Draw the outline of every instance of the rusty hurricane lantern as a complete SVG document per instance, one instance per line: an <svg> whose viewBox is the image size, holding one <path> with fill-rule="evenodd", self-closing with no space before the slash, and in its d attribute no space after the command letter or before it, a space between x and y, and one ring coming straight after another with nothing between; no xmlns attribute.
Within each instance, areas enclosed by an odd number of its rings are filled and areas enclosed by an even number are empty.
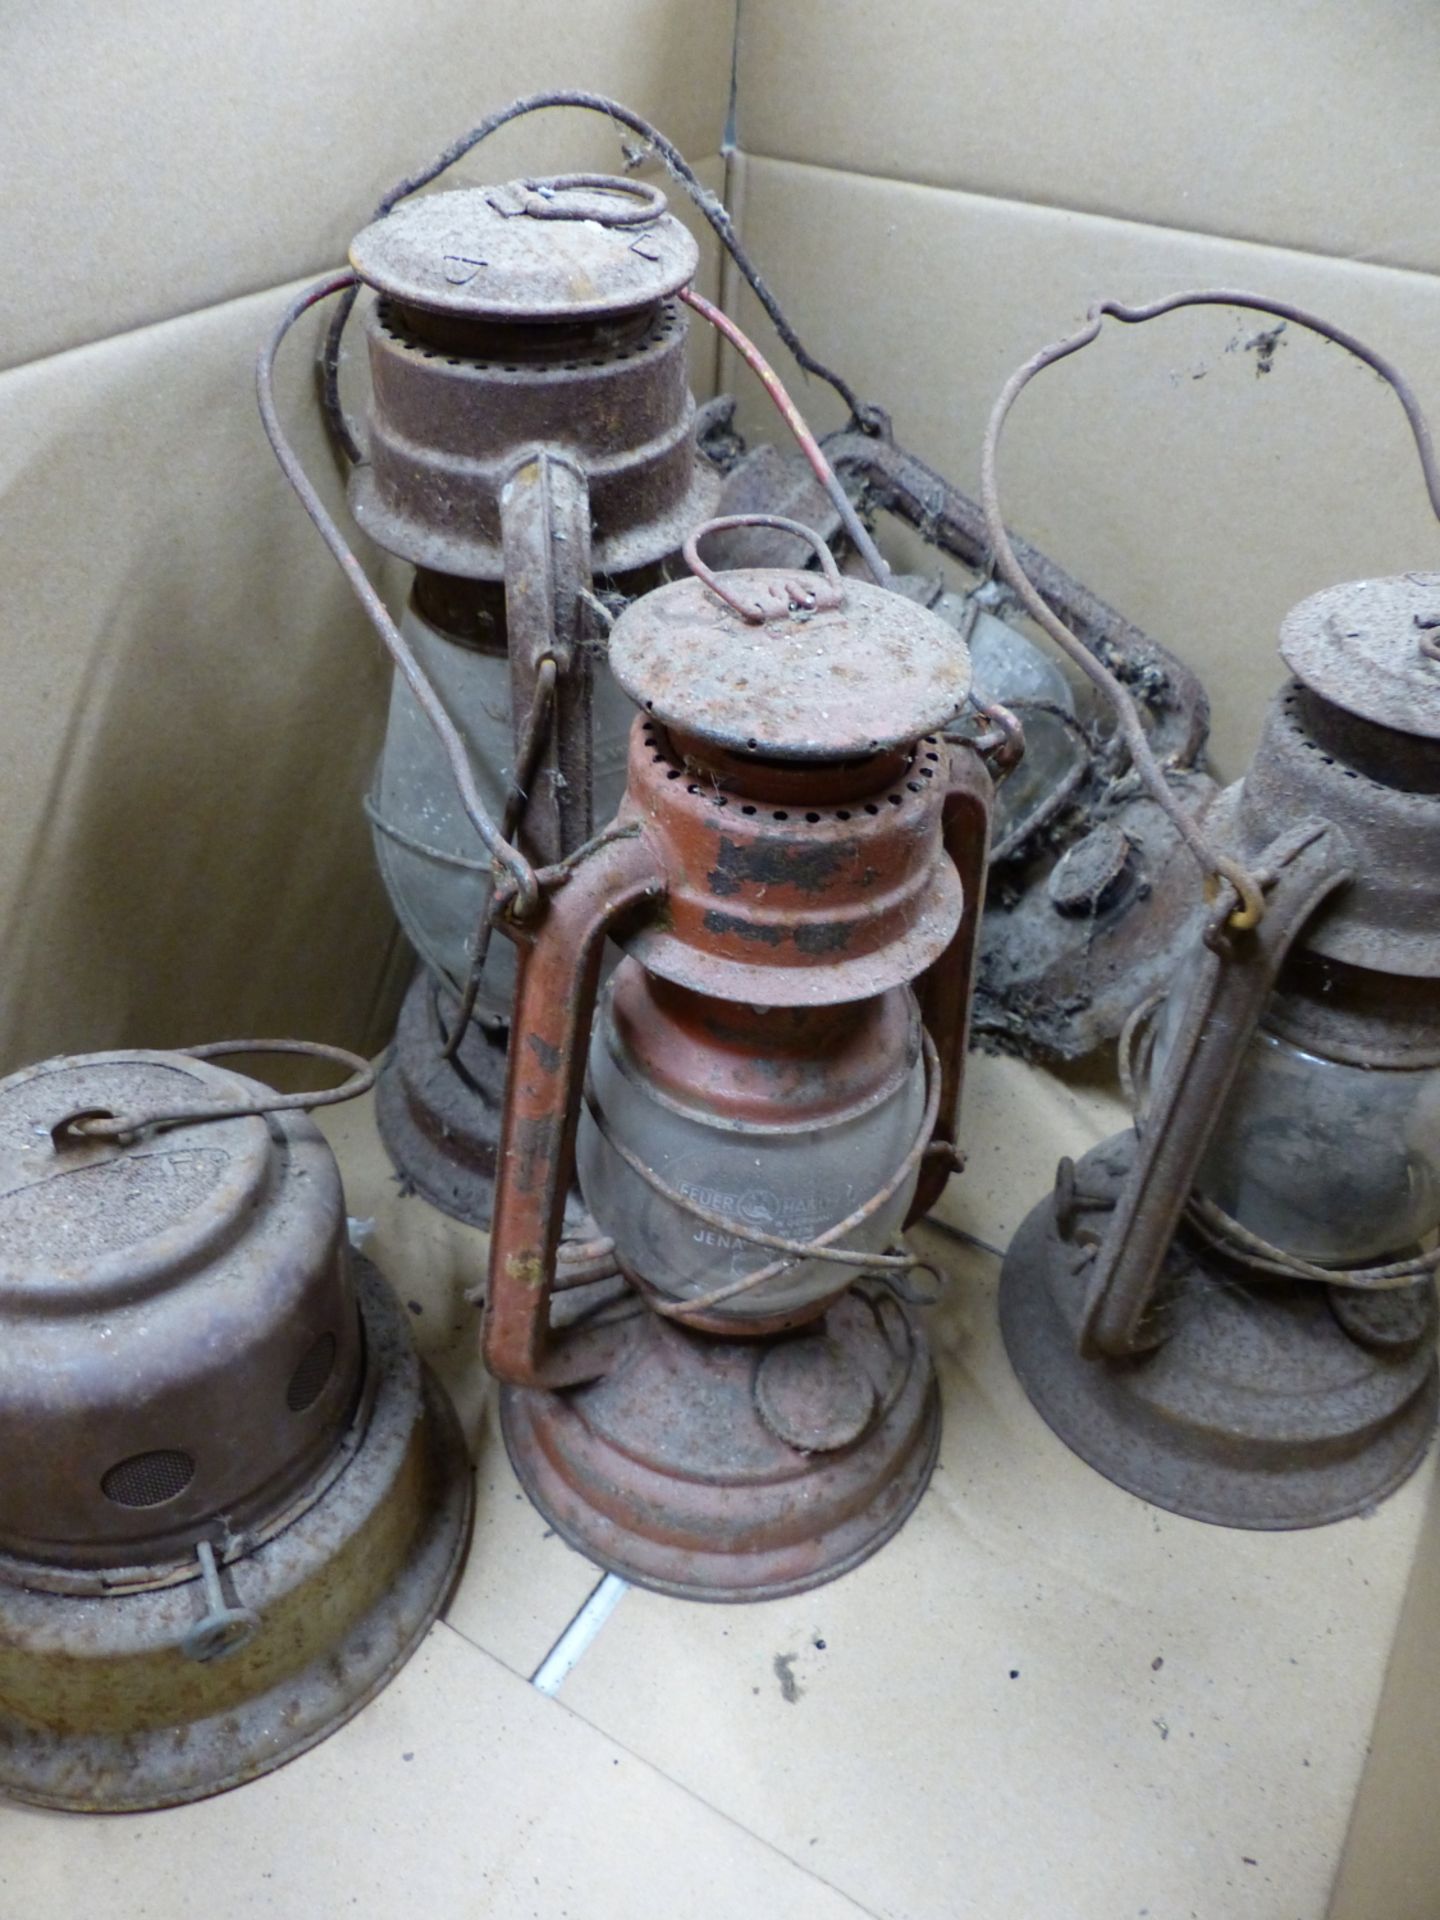
<svg viewBox="0 0 1440 1920"><path fill-rule="evenodd" d="M415 570L399 633L451 719L485 809L536 864L555 861L588 839L597 805L606 817L619 797L631 711L605 666L599 583L628 596L652 581L687 531L712 511L719 481L698 457L686 354L687 310L674 296L694 278L699 248L654 185L584 173L434 193L402 203L355 237L350 263L371 298L362 317L372 393L348 491L355 525ZM376 1098L380 1132L393 1162L430 1202L479 1225L488 1222L514 980L510 946L489 938L493 861L422 698L402 665L368 808L380 869L397 916L420 960Z"/></svg>
<svg viewBox="0 0 1440 1920"><path fill-rule="evenodd" d="M970 685L966 649L938 616L869 582L842 580L824 543L798 523L744 516L712 524L784 526L817 549L823 572L765 568L710 572L693 537L684 550L694 575L658 588L623 611L611 637L611 667L636 704L624 798L611 825L546 895L542 916L517 930L519 979L483 1334L511 1457L528 1494L566 1540L624 1578L694 1600L758 1600L820 1584L871 1554L903 1521L927 1485L939 1436L934 1370L894 1236L935 1199L952 1165L992 785L977 748L944 737ZM571 1167L629 1289L622 1299L562 1316L558 1251ZM606 935L623 955L596 1001Z"/></svg>
<svg viewBox="0 0 1440 1920"><path fill-rule="evenodd" d="M700 312L758 373L873 576L888 572L858 514L772 370L738 327L692 288L699 248L657 187L629 177L581 173L408 198L505 121L549 105L584 106L640 133L691 197L772 313L779 310L736 240L727 215L664 136L614 101L576 92L533 96L499 111L382 201L377 219L352 242L350 271L324 280L294 301L259 358L261 416L280 462L397 666L386 736L368 805L379 865L397 916L420 960L376 1094L380 1133L401 1175L432 1204L477 1225L489 1224L514 982L511 947L492 938L497 863L527 912L536 904L530 874L573 853L619 802L632 708L608 669L605 638L615 608L664 578L686 533L714 513L721 481L697 447L697 408L686 377L688 312ZM415 567L408 605L396 624L290 449L274 406L273 363L280 342L307 307L340 293L323 360L326 411L337 447L348 460L352 519L384 550ZM339 404L339 335L361 288L372 296L362 316L372 392L363 430L353 431Z"/></svg>
<svg viewBox="0 0 1440 1920"><path fill-rule="evenodd" d="M253 1042L194 1050L60 1057L0 1080L0 1793L43 1805L81 1811L126 1811L194 1800L254 1778L308 1748L355 1713L404 1664L444 1602L468 1536L473 1488L462 1434L445 1392L417 1360L404 1317L377 1271L351 1252L338 1170L321 1133L300 1108L354 1095L374 1081L366 1064L335 1049ZM224 1054L278 1050L340 1058L357 1071L330 1096L281 1095L220 1063Z"/></svg>
<svg viewBox="0 0 1440 1920"><path fill-rule="evenodd" d="M1368 1509L1416 1469L1434 1431L1437 1410L1435 1236L1440 1226L1440 937L1440 573L1353 582L1314 594L1286 617L1279 648L1291 676L1271 706L1251 768L1192 824L1189 843L1209 877L1201 920L1175 948L1175 980L1161 1004L1137 1007L1121 1064L1137 1110L1135 1128L1060 1168L1054 1193L1021 1226L1004 1264L999 1307L1008 1355L1036 1408L1073 1450L1108 1477L1159 1506L1220 1525L1276 1529L1317 1525ZM1032 360L1001 396L987 448L987 499L994 510L994 447L1003 413L1032 371L1093 338L1104 312L1132 321L1195 302L1255 307L1339 341L1391 382L1408 412L1437 514L1440 490L1426 426L1407 384L1379 355L1298 308L1221 291L1177 297L1147 309L1100 307L1083 333ZM1031 595L1027 602L1051 631L1059 625Z"/></svg>

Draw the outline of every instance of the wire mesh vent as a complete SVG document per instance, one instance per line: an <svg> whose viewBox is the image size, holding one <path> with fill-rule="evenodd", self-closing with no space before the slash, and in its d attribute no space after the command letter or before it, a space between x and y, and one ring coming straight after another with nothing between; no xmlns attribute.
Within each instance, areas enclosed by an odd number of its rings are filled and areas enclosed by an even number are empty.
<svg viewBox="0 0 1440 1920"><path fill-rule="evenodd" d="M179 1449L160 1449L131 1456L111 1467L102 1477L101 1488L105 1496L118 1505L133 1508L147 1508L160 1505L178 1496L191 1483L197 1464L189 1454Z"/></svg>
<svg viewBox="0 0 1440 1920"><path fill-rule="evenodd" d="M333 1333L327 1332L318 1337L299 1362L288 1386L286 1397L291 1412L299 1413L308 1409L319 1397L332 1373L338 1344Z"/></svg>

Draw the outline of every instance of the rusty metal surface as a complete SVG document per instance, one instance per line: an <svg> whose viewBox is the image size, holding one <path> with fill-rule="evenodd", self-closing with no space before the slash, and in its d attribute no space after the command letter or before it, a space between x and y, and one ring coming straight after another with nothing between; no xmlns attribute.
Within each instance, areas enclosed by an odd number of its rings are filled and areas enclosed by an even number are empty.
<svg viewBox="0 0 1440 1920"><path fill-rule="evenodd" d="M372 1390L342 1470L292 1524L253 1549L229 1551L222 1521L208 1530L225 1599L257 1622L251 1635L221 1658L195 1658L207 1601L198 1561L188 1581L82 1599L0 1582L0 1791L37 1804L80 1811L129 1811L193 1801L250 1780L306 1750L357 1712L403 1665L437 1614L453 1582L468 1537L473 1489L463 1438L447 1396L415 1358L403 1314L375 1270L356 1262Z"/></svg>
<svg viewBox="0 0 1440 1920"><path fill-rule="evenodd" d="M532 1386L563 1386L597 1376L616 1360L625 1329L585 1327L552 1344L548 1314L566 1197L572 1175L580 1082L606 933L662 899L665 879L650 848L639 837L614 840L576 870L566 886L550 897L539 927L522 945L513 1030L516 1038L506 1082L501 1147L502 1180L497 1180L482 1338L486 1365L501 1379Z"/></svg>
<svg viewBox="0 0 1440 1920"><path fill-rule="evenodd" d="M893 772L884 754L846 769L853 805L834 807L836 771L782 766L778 775L800 795L784 808L744 799L752 785L761 793L777 769L748 759L710 773L710 788L693 778L655 722L636 719L624 819L642 830L579 865L522 949L515 1031L524 1037L508 1082L502 1156L507 1175L497 1195L485 1340L488 1364L502 1377L528 1384L562 1384L606 1363L604 1354L549 1351L547 1323L560 1199L571 1168L582 1055L591 1020L601 936L613 917L624 916L620 944L647 971L711 1004L707 1018L716 1031L744 1021L737 1007L792 1009L791 1021L814 1020L816 1011L865 1001L921 974L950 948L961 920L962 887L941 841L951 751L938 742L921 741L914 766L930 770L889 800L889 782L874 786L875 772ZM828 804L804 807L806 782L818 784Z"/></svg>
<svg viewBox="0 0 1440 1920"><path fill-rule="evenodd" d="M1330 1305L1335 1290L1298 1283L1248 1283L1244 1272L1181 1232L1165 1255L1159 1306L1164 1339L1149 1353L1117 1363L1084 1360L1079 1353L1091 1251L1130 1172L1135 1136L1127 1132L1088 1153L1021 1225L1003 1265L999 1305L1006 1352L1032 1403L1065 1444L1109 1479L1153 1504L1195 1519L1239 1528L1280 1529L1316 1526L1369 1510L1417 1469L1433 1435L1437 1408L1434 1286L1427 1282L1377 1321Z"/></svg>
<svg viewBox="0 0 1440 1920"><path fill-rule="evenodd" d="M994 794L992 780L976 751L953 744L949 750L949 775L942 819L946 854L961 881L962 911L950 944L922 975L917 988L924 1022L937 1050L941 1073L937 1118L926 1165L922 1168L906 1223L926 1214L941 1197L950 1173L964 1164L959 1150L961 1101L973 1003Z"/></svg>
<svg viewBox="0 0 1440 1920"><path fill-rule="evenodd" d="M1290 611L1281 627L1280 652L1295 677L1327 702L1377 726L1432 742L1440 738L1440 666L1433 653L1433 634L1440 621L1440 572L1343 583L1313 595Z"/></svg>
<svg viewBox="0 0 1440 1920"><path fill-rule="evenodd" d="M0 1450L6 1461L0 1551L62 1567L114 1567L190 1554L197 1530L222 1512L238 1535L283 1510L335 1447L356 1405L362 1360L339 1179L330 1150L311 1122L291 1113L180 1125L123 1143L100 1139L55 1147L50 1128L78 1110L135 1111L197 1102L249 1103L266 1091L241 1075L181 1054L132 1053L59 1058L0 1081ZM301 1407L290 1389L320 1342L331 1358Z"/></svg>
<svg viewBox="0 0 1440 1920"><path fill-rule="evenodd" d="M487 1229L491 1221L507 1058L505 1038L471 1022L454 1059L445 1058L445 1035L454 1021L454 1004L424 967L418 968L402 1004L393 1049L379 1072L375 1114L383 1145L404 1181L426 1201L467 1224Z"/></svg>
<svg viewBox="0 0 1440 1920"><path fill-rule="evenodd" d="M1330 819L1342 828L1354 851L1354 882L1306 929L1307 948L1347 964L1420 979L1440 979L1440 793L1433 790L1435 749L1427 743L1420 752L1430 779L1418 790L1406 784L1414 773L1403 750L1406 736L1390 729L1375 752L1359 753L1351 730L1345 747L1328 733L1324 706L1292 682L1271 705L1256 755L1242 782L1222 796L1210 815L1215 838L1237 846L1248 856L1284 823L1308 815Z"/></svg>
<svg viewBox="0 0 1440 1920"><path fill-rule="evenodd" d="M572 462L543 450L523 456L502 485L500 500L506 587L506 628L511 677L511 713L519 718L532 713L547 660L553 672L553 696L534 756L516 753L516 780L525 784L512 795L513 826L523 816L527 849L539 865L552 864L589 840L593 825L593 710L591 656L587 646L593 621L587 602L591 581L591 508L585 473Z"/></svg>
<svg viewBox="0 0 1440 1920"><path fill-rule="evenodd" d="M385 549L426 568L458 577L503 578L500 496L507 475L524 452L545 445L565 454L584 471L591 491L595 569L607 576L649 565L677 549L685 534L712 510L720 479L695 453L695 408L688 383L686 314L675 301L662 301L634 339L617 345L602 332L576 338L562 359L553 358L544 326L510 326L504 337L437 345L417 333L397 308L383 300L367 309L364 325L373 389L367 432L367 458L349 477L350 508L358 524Z"/></svg>
<svg viewBox="0 0 1440 1920"><path fill-rule="evenodd" d="M627 1580L676 1597L721 1602L771 1599L819 1585L867 1559L899 1528L925 1491L939 1444L939 1401L927 1341L915 1316L872 1282L845 1294L814 1329L768 1341L725 1340L684 1330L647 1314L632 1323L632 1338L618 1366L591 1385L559 1395L508 1388L501 1394L502 1429L516 1473L547 1520L576 1549Z"/></svg>
<svg viewBox="0 0 1440 1920"><path fill-rule="evenodd" d="M410 201L357 234L350 248L350 262L365 283L406 304L492 322L552 322L601 319L653 305L691 281L699 263L698 245L682 223L666 211L665 195L652 185L618 177L590 176L586 186L567 185L562 179L526 181L436 193Z"/></svg>
<svg viewBox="0 0 1440 1920"><path fill-rule="evenodd" d="M610 656L615 676L634 700L666 727L739 753L760 753L773 758L831 760L870 755L911 741L947 723L963 705L970 684L968 656L949 625L924 609L869 582L847 581L840 606L782 613L757 625L741 617L698 580L681 580L659 589L623 611L612 634ZM777 592L788 598L793 571L754 568L724 575L732 593L747 600Z"/></svg>
<svg viewBox="0 0 1440 1920"><path fill-rule="evenodd" d="M950 628L890 595L878 606L832 577L807 619L763 617L767 591L802 600L808 583L738 571L712 589L689 581L683 643L654 641L664 587L623 614L611 643L615 673L640 706L614 837L570 868L521 948L483 1338L486 1363L503 1382L506 1441L525 1487L562 1535L604 1564L666 1592L718 1599L773 1597L831 1578L885 1540L924 1490L939 1433L933 1374L903 1307L852 1272L916 1264L886 1246L904 1220L927 1147L950 1168L989 809L989 778L972 753L925 731L934 711L948 718L968 685L968 656ZM842 1199L826 1194L819 1160L807 1187L806 1232L774 1232L678 1186L620 1134L654 1120L712 1171L720 1140L743 1138L746 1189L765 1184L766 1153L850 1153ZM561 1210L574 1159L603 937L612 931L625 953L590 1053L584 1192L643 1308L551 1328ZM855 661L870 690L863 734L819 708L804 732L804 649L783 644L794 629L826 663ZM620 1214L624 1182L590 1165L599 1140L656 1198L655 1234L632 1245ZM742 1272L691 1247L685 1236L745 1251ZM921 982L937 1038L919 1027L910 982ZM920 1129L915 1035L928 1063ZM899 628L906 686L887 650ZM737 640L767 642L742 661ZM682 1242L664 1237L678 1208Z"/></svg>
<svg viewBox="0 0 1440 1920"><path fill-rule="evenodd" d="M764 759L745 755L707 767L699 745L682 754L673 735L643 717L632 732L628 785L620 818L640 825L667 877L666 912L635 927L625 947L653 973L702 993L759 1005L798 1006L856 1001L918 976L947 949L963 909L958 875L943 851L942 834L950 750L934 735L920 739L909 756L870 755L830 779L825 769L782 768L779 794Z"/></svg>

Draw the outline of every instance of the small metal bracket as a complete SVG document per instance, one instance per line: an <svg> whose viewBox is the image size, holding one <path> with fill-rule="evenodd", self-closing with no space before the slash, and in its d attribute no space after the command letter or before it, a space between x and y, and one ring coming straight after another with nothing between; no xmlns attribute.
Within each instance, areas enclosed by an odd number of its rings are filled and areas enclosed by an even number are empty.
<svg viewBox="0 0 1440 1920"><path fill-rule="evenodd" d="M517 743L533 704L544 660L553 660L557 675L548 737L540 754L521 815L524 838L540 865L551 865L590 840L593 828L592 769L592 673L587 641L593 617L587 605L591 584L590 499L584 472L564 457L544 448L532 448L517 462L502 488L502 530L513 715Z"/></svg>
<svg viewBox="0 0 1440 1920"><path fill-rule="evenodd" d="M1094 1261L1079 1345L1084 1358L1124 1358L1153 1345L1143 1329L1165 1255L1176 1231L1205 1152L1242 1065L1245 1053L1287 954L1320 904L1351 877L1348 846L1338 830L1324 822L1306 821L1266 849L1259 866L1271 879L1266 912L1256 928L1238 932L1223 929L1199 951L1196 973L1183 1003L1167 1062L1154 1087L1132 1165L1110 1215Z"/></svg>
<svg viewBox="0 0 1440 1920"><path fill-rule="evenodd" d="M260 1616L251 1608L230 1604L225 1593L213 1546L209 1541L200 1540L195 1547L203 1584L205 1613L184 1636L180 1647L185 1658L200 1663L212 1663L233 1654L250 1641L260 1626Z"/></svg>

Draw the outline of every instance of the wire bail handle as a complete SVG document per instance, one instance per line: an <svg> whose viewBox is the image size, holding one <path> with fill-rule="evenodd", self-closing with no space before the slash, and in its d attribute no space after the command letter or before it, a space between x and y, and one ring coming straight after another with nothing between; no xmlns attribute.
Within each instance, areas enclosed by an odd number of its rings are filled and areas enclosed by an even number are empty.
<svg viewBox="0 0 1440 1920"><path fill-rule="evenodd" d="M338 1087L288 1095L272 1092L250 1101L196 1103L121 1116L106 1108L81 1108L61 1117L49 1130L57 1153L96 1141L124 1142L145 1130L263 1115L279 1111L303 1111L344 1102L368 1092L376 1080L376 1068L360 1055L339 1047L308 1041L264 1039L218 1042L176 1050L199 1061L239 1054L301 1055L335 1062L350 1069L349 1077Z"/></svg>
<svg viewBox="0 0 1440 1920"><path fill-rule="evenodd" d="M779 617L841 608L844 603L844 584L833 554L822 536L802 523L782 516L753 513L719 517L702 524L687 537L682 547L682 555L693 573L705 587L749 624L758 625ZM698 543L706 535L744 527L768 528L792 534L808 543L820 562L825 579L818 583L811 575L799 572L757 579L755 570L743 570L751 596L743 600L725 584L726 576L711 569L699 558Z"/></svg>

